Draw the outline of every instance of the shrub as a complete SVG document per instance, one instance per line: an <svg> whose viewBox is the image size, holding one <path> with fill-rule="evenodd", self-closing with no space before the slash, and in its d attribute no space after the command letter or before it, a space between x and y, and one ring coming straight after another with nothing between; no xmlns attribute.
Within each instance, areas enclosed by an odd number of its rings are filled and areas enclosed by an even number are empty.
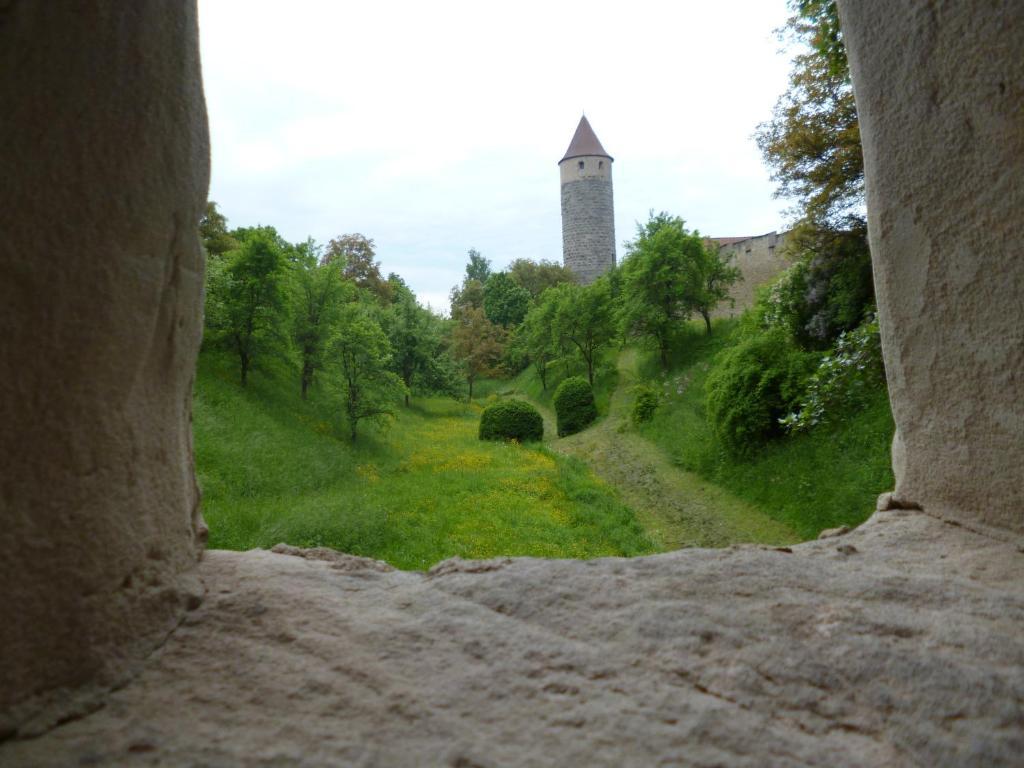
<svg viewBox="0 0 1024 768"><path fill-rule="evenodd" d="M858 325L873 301L873 286L870 256L863 227L857 225L847 232L820 229L804 224L795 229L786 247L795 262L759 297L755 311L763 327L782 327L787 329L798 345L805 349L827 349L840 333L850 331Z"/></svg>
<svg viewBox="0 0 1024 768"><path fill-rule="evenodd" d="M712 429L728 451L734 455L744 455L754 447L783 432L779 420L793 409L816 362L817 354L799 351L782 329L773 329L744 338L734 347L724 350L718 357L706 383L706 410Z"/></svg>
<svg viewBox="0 0 1024 768"><path fill-rule="evenodd" d="M570 435L582 430L596 419L597 412L592 389L586 378L577 376L565 379L556 389L553 399L557 420L557 430L560 437Z"/></svg>
<svg viewBox="0 0 1024 768"><path fill-rule="evenodd" d="M659 395L654 389L646 385L639 385L634 388L635 397L631 414L632 419L635 424L645 423L651 421L659 404Z"/></svg>
<svg viewBox="0 0 1024 768"><path fill-rule="evenodd" d="M484 440L495 440L540 441L543 437L543 419L537 410L526 401L511 399L497 402L487 406L482 412L479 429L479 439Z"/></svg>
<svg viewBox="0 0 1024 768"><path fill-rule="evenodd" d="M823 356L816 370L810 377L797 409L780 420L781 425L793 432L804 431L822 423L835 420L841 414L856 412L871 402L875 393L885 388L878 322L872 316L853 331L841 333L832 352Z"/></svg>

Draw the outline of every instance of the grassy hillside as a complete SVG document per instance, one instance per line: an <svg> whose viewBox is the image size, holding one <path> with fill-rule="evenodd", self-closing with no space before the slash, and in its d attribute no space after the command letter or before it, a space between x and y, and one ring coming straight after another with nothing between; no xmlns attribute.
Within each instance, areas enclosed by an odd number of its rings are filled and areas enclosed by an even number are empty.
<svg viewBox="0 0 1024 768"><path fill-rule="evenodd" d="M247 390L239 387L233 359L206 351L200 356L194 405L196 459L211 547L237 549L268 547L281 541L300 546L324 546L384 560L404 569L426 568L447 557L482 558L501 555L580 557L641 554L654 549L629 509L582 464L536 447L479 442L476 435L480 407L442 399L415 400L386 431L366 425L355 447L347 441L330 392L317 388L308 403L299 399L296 373L280 362L253 373Z"/></svg>
<svg viewBox="0 0 1024 768"><path fill-rule="evenodd" d="M713 356L726 346L736 329L735 321L719 321L710 337L694 328L680 343L667 376L654 356L645 354L639 367L641 378L658 387L664 397L653 422L639 428L640 433L659 447L677 465L698 474L729 490L806 538L813 538L824 528L861 523L872 512L876 495L893 487L890 456L893 423L885 390L878 391L868 407L834 425L778 440L747 460L733 460L724 452L708 426L704 410L704 386Z"/></svg>

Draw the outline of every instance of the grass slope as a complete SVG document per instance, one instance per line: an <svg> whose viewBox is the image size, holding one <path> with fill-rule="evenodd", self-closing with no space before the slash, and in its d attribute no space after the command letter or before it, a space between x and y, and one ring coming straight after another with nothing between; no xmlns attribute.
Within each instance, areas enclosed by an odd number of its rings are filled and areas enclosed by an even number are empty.
<svg viewBox="0 0 1024 768"><path fill-rule="evenodd" d="M886 392L880 389L868 407L834 424L772 442L749 460L734 460L725 454L708 426L704 409L704 386L713 356L726 346L736 329L735 321L719 321L710 337L695 329L681 340L667 376L653 355L644 355L639 366L641 378L660 388L664 397L653 422L640 428L640 434L658 446L672 462L719 485L796 531L803 539L815 538L823 528L859 524L873 511L876 495L894 487L890 461L890 447L894 428Z"/></svg>
<svg viewBox="0 0 1024 768"><path fill-rule="evenodd" d="M555 438L554 415L550 405L551 386L545 393L533 369L524 370L504 391L530 397L540 409L547 425L545 439L554 451L584 461L600 478L616 488L632 509L659 550L668 551L691 546L723 546L744 542L787 544L799 540L794 531L728 491L674 465L655 445L636 434L628 422L636 376L637 349L609 353L615 370L597 379L605 416L583 431L565 438Z"/></svg>
<svg viewBox="0 0 1024 768"><path fill-rule="evenodd" d="M233 359L204 350L198 366L193 416L197 467L212 547L234 549L265 548L282 541L299 546L324 546L384 560L405 569L427 568L446 557L482 558L506 555L581 557L642 554L654 549L630 510L580 462L552 454L542 447L480 442L477 438L479 407L441 399L420 400L411 409L400 409L398 420L387 431L363 426L357 445L348 444L330 392L317 388L307 403L299 399L295 372L280 362L254 373L246 390L239 387Z"/></svg>

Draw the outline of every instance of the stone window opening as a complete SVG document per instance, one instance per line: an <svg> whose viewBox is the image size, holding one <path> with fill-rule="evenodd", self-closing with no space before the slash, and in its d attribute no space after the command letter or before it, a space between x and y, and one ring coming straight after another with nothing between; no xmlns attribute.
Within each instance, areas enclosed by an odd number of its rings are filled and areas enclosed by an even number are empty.
<svg viewBox="0 0 1024 768"><path fill-rule="evenodd" d="M1017 197L991 197L982 167L1020 175L1020 123L992 121L1001 134L978 134L935 108L935 98L980 116L1000 114L998 97L974 85L1020 75L1021 25L992 23L991 12L970 1L934 22L876 0L840 0L861 117L871 216L896 225L872 231L872 258L897 431L894 492L883 494L875 521L796 546L683 551L634 560L552 561L531 558L450 564L423 576L389 570L371 561L319 550L206 551L191 449L189 400L202 319L202 255L194 231L207 195L208 163L194 4L96 2L88 13L56 4L13 4L18 24L0 25L3 48L24 65L18 77L0 78L0 102L15 105L16 120L0 121L6 183L0 191L11 226L0 254L0 287L16 285L18 301L3 302L5 431L0 571L10 620L0 631L0 765L157 762L250 764L270 750L291 761L352 762L353 754L383 764L490 762L564 764L653 762L690 752L695 762L792 761L833 765L955 762L1011 765L1019 758L1024 484L1020 483L1021 356ZM65 193L44 209L31 204L49 179L60 177ZM55 220L78 238L64 249L38 237ZM61 267L37 281L25 265L55 258ZM73 102L95 119L66 119ZM953 59L977 65L946 72ZM830 707L813 707L824 689ZM914 279L927 273L926 296Z"/></svg>

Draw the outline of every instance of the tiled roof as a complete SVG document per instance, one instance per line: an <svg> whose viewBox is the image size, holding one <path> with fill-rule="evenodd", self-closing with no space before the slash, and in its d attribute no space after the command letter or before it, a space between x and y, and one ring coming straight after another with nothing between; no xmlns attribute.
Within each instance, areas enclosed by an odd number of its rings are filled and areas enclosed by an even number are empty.
<svg viewBox="0 0 1024 768"><path fill-rule="evenodd" d="M590 125L586 117L582 116L568 149L560 162L576 157L585 156L601 156L613 159L604 149Z"/></svg>

